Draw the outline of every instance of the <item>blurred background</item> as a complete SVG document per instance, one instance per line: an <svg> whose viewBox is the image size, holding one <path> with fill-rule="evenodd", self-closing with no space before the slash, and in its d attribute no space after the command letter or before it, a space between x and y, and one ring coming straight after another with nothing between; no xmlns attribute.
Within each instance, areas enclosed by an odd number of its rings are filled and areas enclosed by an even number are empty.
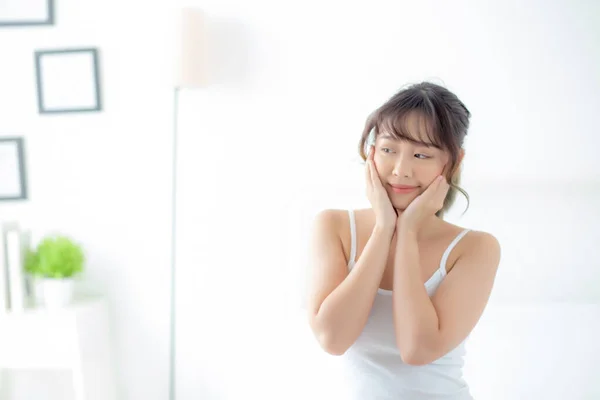
<svg viewBox="0 0 600 400"><path fill-rule="evenodd" d="M96 293L107 301L117 398L124 400L282 398L337 398L336 358L320 352L305 323L303 307L309 231L314 214L322 208L367 208L358 142L367 115L405 85L427 79L452 89L473 113L467 140L462 185L472 198L467 213L460 197L448 219L459 225L492 232L502 244L502 260L490 304L467 345L466 376L476 399L599 399L600 315L600 164L597 114L600 106L600 2L590 1L372 1L368 2L235 0L168 2L64 0L51 3L55 14L52 25L0 26L0 136L23 137L28 198L0 202L0 220L18 222L36 240L57 229L74 237L86 248L86 270L77 283L78 294ZM72 373L62 369L20 368L4 376L11 383L7 399L74 399ZM88 84L59 66L42 82L35 52L68 49L96 49L96 75L90 90L101 93L101 100L80 89ZM182 60L179 11L190 6L202 13L200 34L182 48L201 52L201 85L188 87L174 78ZM82 112L44 112L39 89L45 84L45 96L55 95L55 104L70 103L62 95L96 100ZM176 241L172 248L173 221ZM34 335L44 341L44 331Z"/></svg>

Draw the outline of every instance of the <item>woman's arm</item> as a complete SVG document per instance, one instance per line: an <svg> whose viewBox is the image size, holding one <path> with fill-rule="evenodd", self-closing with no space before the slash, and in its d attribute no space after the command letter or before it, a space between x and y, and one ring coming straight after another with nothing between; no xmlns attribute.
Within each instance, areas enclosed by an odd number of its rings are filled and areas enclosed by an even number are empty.
<svg viewBox="0 0 600 400"><path fill-rule="evenodd" d="M362 331L366 323L384 272L391 244L394 228L381 227L376 225L359 259L349 273L341 242L339 232L340 213L332 210L327 210L319 213L315 220L312 242L312 275L309 282L309 300L308 309L310 326L322 348L330 354L341 355L354 343Z"/></svg>
<svg viewBox="0 0 600 400"><path fill-rule="evenodd" d="M394 264L394 274L392 299L393 303L393 317L397 344L404 362L413 365L418 364L417 353L421 343L429 336L437 332L439 323L437 314L422 281L419 251L416 235L411 232L400 230L396 244L396 254Z"/></svg>
<svg viewBox="0 0 600 400"><path fill-rule="evenodd" d="M442 208L450 185L441 175L398 216L396 230L397 238L394 265L393 300L393 314L397 345L404 361L412 365L421 365L430 363L446 354L467 337L480 318L491 294L500 259L500 247L496 238L488 233L470 232L465 249L459 256L452 269L437 289L435 295L430 299L421 279L421 268L417 238L417 234L424 220Z"/></svg>
<svg viewBox="0 0 600 400"><path fill-rule="evenodd" d="M455 263L451 271L440 285L431 300L422 282L419 252L416 236L413 232L401 230L398 234L396 258L394 268L393 298L394 320L397 344L404 362L413 365L422 365L431 363L444 355L460 344L470 333L480 318L489 299L500 260L500 247L495 237L483 232L471 232L471 244Z"/></svg>

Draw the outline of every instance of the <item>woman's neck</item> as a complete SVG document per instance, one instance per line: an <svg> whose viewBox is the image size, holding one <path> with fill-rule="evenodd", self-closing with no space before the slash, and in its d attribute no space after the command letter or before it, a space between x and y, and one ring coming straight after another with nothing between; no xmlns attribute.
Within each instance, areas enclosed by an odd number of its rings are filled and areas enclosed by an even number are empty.
<svg viewBox="0 0 600 400"><path fill-rule="evenodd" d="M437 237L447 231L448 223L436 215L433 215L424 221L417 235L418 240L426 241ZM375 216L373 211L370 207L370 219L373 227L375 223Z"/></svg>
<svg viewBox="0 0 600 400"><path fill-rule="evenodd" d="M442 219L436 215L432 215L422 222L417 233L417 239L420 241L426 241L437 237L446 231L448 226L446 222Z"/></svg>

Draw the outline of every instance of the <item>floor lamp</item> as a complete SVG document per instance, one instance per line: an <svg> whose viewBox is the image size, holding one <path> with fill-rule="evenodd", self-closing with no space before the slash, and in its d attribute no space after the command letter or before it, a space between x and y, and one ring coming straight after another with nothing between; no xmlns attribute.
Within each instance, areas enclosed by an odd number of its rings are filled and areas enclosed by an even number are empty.
<svg viewBox="0 0 600 400"><path fill-rule="evenodd" d="M183 8L178 12L176 24L176 40L175 79L173 89L173 112L172 185L171 189L172 199L171 219L172 223L171 230L171 257L170 320L170 355L169 400L176 400L176 376L175 372L176 354L176 265L176 245L177 213L178 136L179 97L181 89L194 89L206 86L205 61L205 34L204 15L196 8Z"/></svg>

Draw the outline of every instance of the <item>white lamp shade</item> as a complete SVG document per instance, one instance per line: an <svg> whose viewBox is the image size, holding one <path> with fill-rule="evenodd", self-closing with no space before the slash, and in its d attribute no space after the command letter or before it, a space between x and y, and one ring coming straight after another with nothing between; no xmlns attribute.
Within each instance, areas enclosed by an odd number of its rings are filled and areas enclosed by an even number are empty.
<svg viewBox="0 0 600 400"><path fill-rule="evenodd" d="M207 82L206 75L207 70L206 57L206 38L205 19L202 12L193 8L183 8L178 15L176 30L176 48L175 79L175 86L181 88L194 88L206 86Z"/></svg>

